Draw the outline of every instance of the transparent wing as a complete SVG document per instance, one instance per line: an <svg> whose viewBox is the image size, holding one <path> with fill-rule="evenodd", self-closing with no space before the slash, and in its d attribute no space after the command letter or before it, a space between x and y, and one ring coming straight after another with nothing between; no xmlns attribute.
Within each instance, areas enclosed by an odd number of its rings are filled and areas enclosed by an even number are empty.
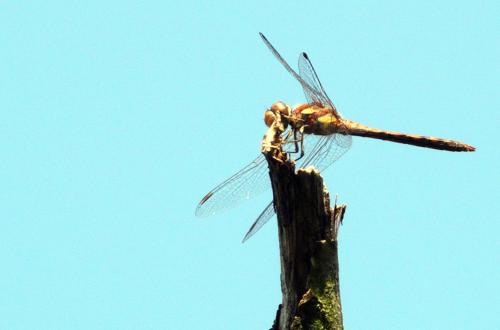
<svg viewBox="0 0 500 330"><path fill-rule="evenodd" d="M305 138L305 145L304 150L307 156L298 162L298 167L304 167L313 165L322 171L343 155L350 147L352 143L352 139L349 135L339 133L327 136L321 136L307 135ZM277 59L285 68L302 86L305 96L309 103L318 103L325 107L332 109L332 115L340 120L340 116L331 100L326 93L312 64L307 54L303 52L299 57L298 66L300 75L290 67L290 66L270 43L265 36L261 33L261 37L266 45Z"/></svg>
<svg viewBox="0 0 500 330"><path fill-rule="evenodd" d="M296 163L298 167L303 168L312 165L322 172L342 156L350 147L352 143L352 139L350 135L345 135L338 133L340 134L335 134L326 136L312 135L306 135L304 138L304 148L305 156Z"/></svg>
<svg viewBox="0 0 500 330"><path fill-rule="evenodd" d="M297 162L298 167L304 168L310 165L314 165L321 173L329 166L344 154L349 148L352 142L351 137L340 134L336 134L328 136L309 135L305 137L304 146L306 152L306 156ZM253 223L244 237L242 243L246 242L250 238L258 231L274 216L275 212L272 200Z"/></svg>
<svg viewBox="0 0 500 330"><path fill-rule="evenodd" d="M307 155L296 164L300 167L306 167L313 164L319 171L323 171L346 152L352 144L352 138L348 135L340 133L326 136L306 135L304 142L304 150ZM305 96L309 103L317 103L332 110L332 115L339 119L340 117L333 103L326 93L309 58L306 53L302 53L299 57L299 61L298 66L300 75L294 70L290 66L272 45L262 33L260 33L261 38L269 49L277 59L285 68L301 85L304 91ZM243 239L244 242L254 235L257 231L271 219L274 214L273 202L270 202L252 225ZM203 199L198 207L197 212L200 207L207 203L219 187L217 187ZM228 185L223 183L222 186ZM231 177L228 181L232 180Z"/></svg>
<svg viewBox="0 0 500 330"><path fill-rule="evenodd" d="M324 136L319 136L310 134L304 137L304 151L306 155L303 160L299 163L299 167L305 167L313 165L321 172L342 156L350 147L352 143L352 139L350 135L340 133ZM313 102L319 102L322 106L332 109L331 115L336 117L337 120L342 120L333 103L326 93L313 66L311 61L306 53L302 53L299 57L298 63L299 71L302 80L312 87L311 89L303 89L307 99Z"/></svg>
<svg viewBox="0 0 500 330"><path fill-rule="evenodd" d="M274 207L273 205L273 201L271 201L267 206L261 213L249 229L242 241L243 244L246 241L250 238L272 218L275 213Z"/></svg>
<svg viewBox="0 0 500 330"><path fill-rule="evenodd" d="M269 49L277 59L294 78L300 83L309 102L322 102L318 99L310 99L310 97L314 97L316 95L320 95L321 93L320 91L316 91L313 86L306 81L294 70L290 66L272 45L262 33L259 33L263 41Z"/></svg>
<svg viewBox="0 0 500 330"><path fill-rule="evenodd" d="M350 136L340 134L328 135L330 136L309 135L305 136L304 144L304 148L306 152L306 156L297 162L298 167L304 168L310 165L314 165L321 173L329 166L344 154L350 147L352 140ZM242 241L243 244L258 231L272 218L275 212L272 200L254 222L249 229Z"/></svg>
<svg viewBox="0 0 500 330"><path fill-rule="evenodd" d="M260 155L256 159L229 178L220 184L203 197L197 207L195 212L196 216L203 217L217 214L232 208L238 205L243 201L252 198L266 190L270 187L267 164L264 156Z"/></svg>
<svg viewBox="0 0 500 330"><path fill-rule="evenodd" d="M330 108L333 110L333 114L338 118L340 118L337 112L336 108L331 100L326 93L312 64L307 54L304 52L300 54L298 62L299 73L302 80L312 87L311 89L304 89L304 93L309 102L313 102L320 103L322 106Z"/></svg>

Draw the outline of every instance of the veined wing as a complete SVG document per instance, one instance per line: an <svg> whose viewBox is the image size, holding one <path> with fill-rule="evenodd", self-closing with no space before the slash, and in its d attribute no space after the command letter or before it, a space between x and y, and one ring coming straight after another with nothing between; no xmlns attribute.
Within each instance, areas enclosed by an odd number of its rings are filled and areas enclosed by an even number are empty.
<svg viewBox="0 0 500 330"><path fill-rule="evenodd" d="M309 135L305 136L304 145L305 157L300 160L297 164L298 167L306 167L313 164L320 172L324 170L345 153L350 147L352 143L352 139L349 135L341 134L334 134L326 136ZM283 58L262 33L260 35L266 45L277 59L285 68L302 86L305 96L309 103L318 103L325 107L331 108L334 116L341 119L333 103L326 93L309 58L306 53L302 53L299 57L298 67L300 75L294 70L290 66ZM262 212L249 229L242 242L244 242L254 235L261 227L265 225L274 214L273 202L271 202Z"/></svg>
<svg viewBox="0 0 500 330"><path fill-rule="evenodd" d="M307 54L303 52L299 57L299 61L298 65L299 69L299 74L294 70L291 67L262 33L260 33L261 38L269 49L277 59L285 68L301 85L304 91L305 96L309 103L319 103L324 106L332 109L336 117L340 117L339 116L333 103L326 93Z"/></svg>
<svg viewBox="0 0 500 330"><path fill-rule="evenodd" d="M274 201L271 201L254 222L244 237L242 241L242 243L243 243L253 236L254 234L272 218L275 213L273 202Z"/></svg>
<svg viewBox="0 0 500 330"><path fill-rule="evenodd" d="M259 33L263 41L276 58L285 68L301 85L304 91L305 95L309 102L318 102L322 103L322 100L314 98L317 95L321 95L320 91L316 91L314 87L306 81L294 70L291 67L262 33Z"/></svg>
<svg viewBox="0 0 500 330"><path fill-rule="evenodd" d="M300 77L309 85L313 88L311 89L304 89L304 92L309 102L319 102L322 106L326 107L331 108L334 115L338 120L340 117L333 103L325 91L313 66L307 54L304 52L299 55L298 65Z"/></svg>
<svg viewBox="0 0 500 330"><path fill-rule="evenodd" d="M313 103L320 103L323 107L331 108L333 116L340 120L340 117L333 103L326 93L312 64L307 54L303 52L299 57L298 66L299 70L299 74L294 70L290 66L283 58L262 33L260 35L266 45L277 59L285 68L301 85L308 102ZM325 169L344 154L348 150L352 143L352 138L345 134L333 134L333 135L316 138L307 136L305 140L307 143L308 148L304 150L307 156L299 163L299 167L304 167L310 165L314 165L321 171ZM313 140L317 141L314 144L309 142Z"/></svg>
<svg viewBox="0 0 500 330"><path fill-rule="evenodd" d="M346 152L350 147L352 139L348 136L340 134L335 134L327 136L310 135L306 136L304 142L304 147L306 151L306 156L300 160L297 164L298 167L304 168L310 165L314 165L321 173L323 171ZM242 243L246 242L249 239L267 223L272 218L275 213L273 202L272 200L254 222L249 229L242 241Z"/></svg>
<svg viewBox="0 0 500 330"><path fill-rule="evenodd" d="M306 151L306 156L297 162L297 167L305 168L310 165L314 165L320 172L324 171L330 165L339 158L349 149L351 142L350 136L346 136L338 134L328 136L310 135L305 136L304 147ZM253 223L244 237L242 243L246 242L249 239L267 223L272 218L275 213L273 202L272 200Z"/></svg>
<svg viewBox="0 0 500 330"><path fill-rule="evenodd" d="M195 214L200 217L210 216L230 209L238 205L243 201L256 196L270 187L267 163L264 156L260 155L256 159L229 178L217 186L201 199L196 209Z"/></svg>
<svg viewBox="0 0 500 330"><path fill-rule="evenodd" d="M350 147L352 143L352 137L341 132L326 136L308 135L304 137L304 151L306 156L298 163L299 167L305 167L313 165L321 172L342 156ZM299 57L298 64L300 76L307 84L313 87L312 89L304 89L305 95L310 94L308 99L316 100L322 104L322 106L330 108L333 116L340 120L342 120L333 103L326 93L313 66L311 61L306 53L302 53Z"/></svg>
<svg viewBox="0 0 500 330"><path fill-rule="evenodd" d="M328 136L309 135L305 137L304 143L304 147L306 151L306 156L297 162L297 167L304 168L310 165L314 165L321 173L336 160L342 156L349 148L351 141L350 136L344 136L340 134L336 134ZM272 200L253 223L244 237L242 243L246 242L249 239L258 231L272 218L275 213L273 202ZM344 144L348 142L348 146Z"/></svg>
<svg viewBox="0 0 500 330"><path fill-rule="evenodd" d="M312 135L306 135L304 138L304 145L305 157L298 161L297 167L303 168L312 165L322 172L342 156L350 147L352 143L352 139L351 136L338 133L326 136Z"/></svg>

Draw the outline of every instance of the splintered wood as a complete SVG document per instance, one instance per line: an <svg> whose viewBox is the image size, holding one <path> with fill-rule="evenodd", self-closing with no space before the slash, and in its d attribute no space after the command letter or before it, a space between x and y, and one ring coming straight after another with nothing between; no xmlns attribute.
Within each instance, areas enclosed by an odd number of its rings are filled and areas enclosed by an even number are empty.
<svg viewBox="0 0 500 330"><path fill-rule="evenodd" d="M281 145L284 128L279 115L276 121L271 125L262 142L262 150L268 162L273 191L274 205L278 218L281 271L282 303L279 308L275 322L272 329L309 329L313 327L321 326L325 329L343 329L339 285L338 245L337 241L338 229L345 213L346 206L342 205L331 208L329 194L320 175L314 168L300 169L296 173L293 161L289 160Z"/></svg>

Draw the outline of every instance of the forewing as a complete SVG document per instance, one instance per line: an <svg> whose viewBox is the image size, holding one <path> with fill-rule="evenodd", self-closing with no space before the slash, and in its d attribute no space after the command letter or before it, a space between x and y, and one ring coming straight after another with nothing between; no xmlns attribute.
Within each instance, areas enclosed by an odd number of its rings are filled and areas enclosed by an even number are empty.
<svg viewBox="0 0 500 330"><path fill-rule="evenodd" d="M306 167L313 164L320 172L325 170L329 166L343 155L350 147L352 143L352 138L348 135L339 133L323 136L319 136L310 134L304 137L304 151L306 156L299 163L299 167ZM332 116L335 116L339 121L341 119L333 103L326 93L313 66L311 61L306 53L302 53L299 57L298 65L301 79L313 88L304 90L305 95L309 102L318 102L323 106L332 109Z"/></svg>
<svg viewBox="0 0 500 330"><path fill-rule="evenodd" d="M307 84L313 88L308 89L304 89L304 93L309 102L318 102L325 107L331 108L335 116L339 118L337 111L333 103L325 91L321 83L314 67L307 54L304 51L299 57L298 64L299 72L301 79L307 83Z"/></svg>
<svg viewBox="0 0 500 330"><path fill-rule="evenodd" d="M256 159L229 178L210 191L200 202L197 207L195 212L196 216L203 217L217 214L232 208L238 205L243 201L250 199L270 188L267 164L263 154L256 158Z"/></svg>
<svg viewBox="0 0 500 330"><path fill-rule="evenodd" d="M273 205L273 201L271 201L267 206L261 213L249 229L242 241L243 244L246 241L250 238L272 218L275 213L274 207Z"/></svg>
<svg viewBox="0 0 500 330"><path fill-rule="evenodd" d="M315 91L313 86L312 86L307 82L294 70L290 66L272 45L262 33L260 33L261 38L268 48L273 54L277 59L285 68L301 85L307 97L309 95L316 95L320 93L319 91ZM310 103L313 101L308 99Z"/></svg>

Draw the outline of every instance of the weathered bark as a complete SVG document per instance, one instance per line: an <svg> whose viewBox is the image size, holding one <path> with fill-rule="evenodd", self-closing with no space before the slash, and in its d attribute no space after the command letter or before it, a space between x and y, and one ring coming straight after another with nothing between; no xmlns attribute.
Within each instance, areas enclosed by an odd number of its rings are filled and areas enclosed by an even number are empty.
<svg viewBox="0 0 500 330"><path fill-rule="evenodd" d="M339 287L337 243L337 233L345 211L346 205L330 207L329 194L323 184L323 179L314 168L300 169L296 173L292 162L287 159L286 153L282 153L280 147L280 135L283 129L278 121L270 129L263 140L263 151L268 161L273 191L275 209L278 217L281 270L282 303L279 308L272 329L343 329Z"/></svg>

